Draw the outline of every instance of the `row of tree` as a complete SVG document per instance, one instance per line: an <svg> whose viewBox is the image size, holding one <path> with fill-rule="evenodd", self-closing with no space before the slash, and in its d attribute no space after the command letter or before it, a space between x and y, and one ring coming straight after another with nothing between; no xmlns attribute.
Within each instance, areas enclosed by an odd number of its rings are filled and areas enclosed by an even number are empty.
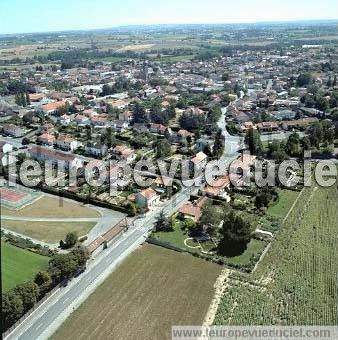
<svg viewBox="0 0 338 340"><path fill-rule="evenodd" d="M49 262L49 267L47 271L38 272L32 282L26 282L18 285L14 288L6 292L2 293L2 320L3 332L10 327L25 313L29 310L48 292L59 283L63 281L71 278L80 270L84 268L89 257L89 255L86 249L82 247L79 247L66 254L57 254L52 257Z"/></svg>

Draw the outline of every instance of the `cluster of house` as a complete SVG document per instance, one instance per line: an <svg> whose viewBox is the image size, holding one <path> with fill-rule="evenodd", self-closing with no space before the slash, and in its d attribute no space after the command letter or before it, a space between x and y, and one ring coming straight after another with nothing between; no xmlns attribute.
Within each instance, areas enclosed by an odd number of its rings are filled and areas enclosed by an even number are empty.
<svg viewBox="0 0 338 340"><path fill-rule="evenodd" d="M316 50L316 58L311 57L313 50L290 47L283 56L268 50L253 51L248 54L240 50L229 56L222 56L201 61L186 60L160 65L155 65L136 59L126 61L118 70L112 70L111 65L99 63L91 69L80 67L72 69L55 71L45 70L9 71L9 78L20 80L23 76L32 90L29 96L29 104L26 108L11 106L1 106L0 115L13 114L37 128L37 145L31 146L29 152L31 157L40 161L51 160L54 164L61 160L69 167L77 166L84 160L78 154L78 149L82 148L89 157L115 159L132 164L138 156L134 148L122 142L110 148L102 141L90 141L69 132L73 128L93 128L98 136L110 127L116 134L128 131L153 134L160 138L165 137L175 148L177 144L193 144L193 156L189 156L191 166L199 170L203 170L208 160L205 150L206 146L212 146L211 138L195 138L194 133L179 127L153 123L133 123L133 112L130 104L139 103L148 98L159 98L164 112L173 100L177 102L181 97L181 93L209 94L208 102L175 109L177 117L184 113L194 116L207 117L209 110L214 105L227 106L226 113L227 120L235 122L242 132L255 128L261 133L270 133L282 130L303 129L317 121L318 110L303 108L300 98L308 92L306 88L289 88L290 77L297 78L299 62L307 60L310 67L320 67L328 58L321 50ZM161 194L167 185L165 180L157 178L154 187L138 191L132 198L138 205L150 208L159 204ZM228 173L215 179L214 185L206 185L201 188L203 196L228 198L227 191L233 183ZM121 78L141 85L132 91L123 90L119 93L103 96L104 85L113 86ZM4 123L1 127L1 134L17 138L25 136L27 129L20 123ZM256 159L242 156L231 166L239 168L237 184L241 184L243 172L249 171ZM65 82L70 90L60 91L48 90L54 82ZM109 170L109 176L117 179L123 176L122 168L116 167ZM200 202L185 207L187 216L192 210L197 219ZM326 74L321 73L315 80L317 84L326 84ZM149 78L161 78L161 85L154 85ZM2 145L1 158L7 153L8 147ZM223 103L224 97L230 99L230 105ZM41 123L41 117L47 118L48 124ZM295 118L301 110L301 118ZM228 74L224 79L224 69Z"/></svg>
<svg viewBox="0 0 338 340"><path fill-rule="evenodd" d="M251 129L255 129L262 133L270 133L279 131L283 130L287 131L291 131L295 129L304 129L314 123L318 121L318 117L307 117L303 118L291 120L277 121L269 121L257 123L256 124L251 121L245 122L239 126L242 132L245 132Z"/></svg>

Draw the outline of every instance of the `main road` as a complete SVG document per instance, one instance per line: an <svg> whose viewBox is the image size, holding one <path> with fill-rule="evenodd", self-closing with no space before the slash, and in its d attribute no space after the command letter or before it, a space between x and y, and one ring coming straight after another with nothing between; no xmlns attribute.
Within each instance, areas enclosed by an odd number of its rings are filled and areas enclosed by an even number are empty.
<svg viewBox="0 0 338 340"><path fill-rule="evenodd" d="M71 313L113 272L117 265L123 261L127 256L146 240L149 233L152 229L158 215L162 210L167 216L177 211L182 204L190 199L190 195L196 192L199 188L193 187L191 188L185 188L170 199L161 206L147 213L145 217L133 221L129 229L117 239L105 250L100 252L88 264L86 271L78 277L71 280L68 285L59 289L54 293L9 334L3 339L7 340L37 340L48 339L62 324ZM234 137L229 135L226 129L225 118L226 109L225 109L219 122L219 127L222 129L225 140L226 147L222 160L228 163L239 156L238 152L243 146L243 140L239 137Z"/></svg>
<svg viewBox="0 0 338 340"><path fill-rule="evenodd" d="M168 215L176 211L180 205L189 200L191 194L196 188L187 188L175 195L162 206L150 212L143 218L135 220L130 228L116 240L105 250L100 252L94 259L90 261L85 272L76 278L70 281L67 286L60 288L32 313L18 326L9 334L3 339L8 340L29 340L48 339L62 324L65 320L114 270L118 264L122 261L134 250L145 241L157 217L162 210Z"/></svg>

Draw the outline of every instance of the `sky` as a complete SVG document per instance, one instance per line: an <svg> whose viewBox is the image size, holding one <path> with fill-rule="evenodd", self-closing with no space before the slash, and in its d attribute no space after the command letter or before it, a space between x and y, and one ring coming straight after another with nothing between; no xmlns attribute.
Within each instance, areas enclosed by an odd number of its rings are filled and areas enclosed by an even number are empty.
<svg viewBox="0 0 338 340"><path fill-rule="evenodd" d="M39 32L101 28L107 28L124 25L147 24L222 23L238 23L268 21L278 21L324 19L338 19L338 0L332 0L218 0L0 0L0 34Z"/></svg>

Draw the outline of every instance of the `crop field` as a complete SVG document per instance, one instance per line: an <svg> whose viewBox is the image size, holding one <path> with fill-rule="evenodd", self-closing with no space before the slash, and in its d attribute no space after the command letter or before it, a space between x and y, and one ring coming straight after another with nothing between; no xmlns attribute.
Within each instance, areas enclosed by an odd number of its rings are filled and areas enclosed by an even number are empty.
<svg viewBox="0 0 338 340"><path fill-rule="evenodd" d="M84 236L95 226L95 222L47 222L43 221L39 222L35 221L24 221L2 220L2 227L38 240L49 243L58 243L62 239L64 239L67 233L72 232L76 232L78 236Z"/></svg>
<svg viewBox="0 0 338 340"><path fill-rule="evenodd" d="M227 288L218 309L214 324L221 325L331 325L338 323L338 312L337 308L338 296L338 254L337 250L338 238L338 194L337 187L325 188L315 186L304 189L294 208L284 223L269 251L253 274L242 274L233 272L227 282Z"/></svg>
<svg viewBox="0 0 338 340"><path fill-rule="evenodd" d="M55 218L93 218L101 216L97 211L88 207L84 206L80 203L60 199L47 196L43 196L41 198L32 204L25 207L19 210L13 210L2 207L2 215L14 216L19 217L32 217Z"/></svg>
<svg viewBox="0 0 338 340"><path fill-rule="evenodd" d="M12 288L16 285L32 279L39 270L45 270L48 265L49 258L14 246L8 243L1 241L1 262L2 284L2 290L7 291Z"/></svg>
<svg viewBox="0 0 338 340"><path fill-rule="evenodd" d="M131 339L146 340L151 339L158 340L171 339L171 325L187 325L202 324L204 318L214 294L214 284L221 271L221 267L186 255L155 246L146 245L141 247L124 261L121 265L66 321L51 339L56 340L74 339L74 330L76 330L76 339L112 339L127 340Z"/></svg>

